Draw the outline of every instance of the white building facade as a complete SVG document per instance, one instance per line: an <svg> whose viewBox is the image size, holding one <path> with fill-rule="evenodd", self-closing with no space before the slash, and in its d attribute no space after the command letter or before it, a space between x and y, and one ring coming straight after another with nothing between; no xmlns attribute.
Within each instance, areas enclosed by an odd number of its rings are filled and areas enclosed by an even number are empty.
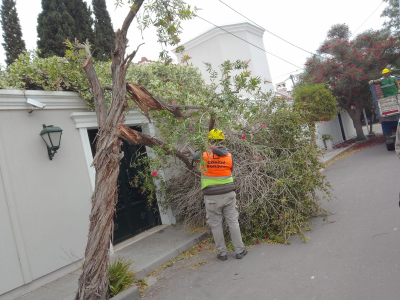
<svg viewBox="0 0 400 300"><path fill-rule="evenodd" d="M10 300L19 297L80 267L86 245L89 225L89 216L91 208L91 197L94 187L95 172L91 165L93 158L91 132L97 129L97 121L95 113L87 110L86 104L75 92L60 92L0 90L0 259L0 300ZM49 159L46 146L39 134L42 129L42 124L57 126L63 129L60 148L52 160ZM133 203L135 207L134 213L144 216L141 228L135 228L137 232L155 225L176 223L171 211L160 211L156 222L150 218L150 224L145 224L149 209L140 203ZM126 125L135 126L147 134L154 135L154 126L142 115L133 111L126 116ZM27 97L46 104L46 108L29 113L32 107L25 102ZM124 220L118 218L121 239L125 239L130 233L126 231ZM147 155L151 155L151 149L147 149Z"/></svg>
<svg viewBox="0 0 400 300"><path fill-rule="evenodd" d="M234 61L238 60L249 61L249 68L252 76L259 76L263 81L262 86L263 92L270 91L273 87L270 72L264 46L263 39L264 30L248 22L240 23L215 27L192 39L182 44L186 50L181 54L177 54L178 61L181 61L183 55L187 55L191 57L190 61L194 66L198 67L206 82L210 80L204 62L210 63L215 70L219 71L219 65L227 60Z"/></svg>

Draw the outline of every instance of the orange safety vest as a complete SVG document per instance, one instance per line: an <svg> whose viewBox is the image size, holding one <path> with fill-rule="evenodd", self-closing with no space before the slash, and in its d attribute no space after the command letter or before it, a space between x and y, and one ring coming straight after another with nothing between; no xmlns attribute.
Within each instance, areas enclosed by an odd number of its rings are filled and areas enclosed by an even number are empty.
<svg viewBox="0 0 400 300"><path fill-rule="evenodd" d="M213 153L204 152L203 155L204 162L206 163L206 166L202 166L201 171L202 176L201 177L201 181L202 189L208 186L213 185L220 185L228 183L233 183L232 171L231 170L233 165L232 158L231 154L229 153L225 156L219 156Z"/></svg>

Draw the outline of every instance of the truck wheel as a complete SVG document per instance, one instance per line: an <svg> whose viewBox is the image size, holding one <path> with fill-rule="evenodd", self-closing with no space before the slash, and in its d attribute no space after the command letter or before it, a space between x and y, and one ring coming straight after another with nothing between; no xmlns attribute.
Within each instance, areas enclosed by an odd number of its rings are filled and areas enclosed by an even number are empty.
<svg viewBox="0 0 400 300"><path fill-rule="evenodd" d="M386 144L387 151L391 151L395 150L395 144L393 143L389 144Z"/></svg>

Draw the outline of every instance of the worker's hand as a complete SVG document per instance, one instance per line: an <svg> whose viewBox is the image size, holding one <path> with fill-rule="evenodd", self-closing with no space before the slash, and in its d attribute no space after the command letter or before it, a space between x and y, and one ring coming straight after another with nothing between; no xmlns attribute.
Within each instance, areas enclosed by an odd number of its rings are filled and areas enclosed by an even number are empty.
<svg viewBox="0 0 400 300"><path fill-rule="evenodd" d="M370 80L368 84L371 85L373 82L373 80Z"/></svg>

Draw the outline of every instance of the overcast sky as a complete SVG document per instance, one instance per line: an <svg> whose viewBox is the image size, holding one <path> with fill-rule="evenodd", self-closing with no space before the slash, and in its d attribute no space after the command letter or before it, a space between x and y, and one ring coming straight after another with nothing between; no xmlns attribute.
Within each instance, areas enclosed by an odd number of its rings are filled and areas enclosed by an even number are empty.
<svg viewBox="0 0 400 300"><path fill-rule="evenodd" d="M321 0L288 0L284 1L248 0L224 0L224 2L256 23L275 34L298 46L311 52L315 51L326 37L326 33L333 24L342 23L348 24L352 32L359 33L368 29L380 29L384 20L380 15L386 4L382 4L382 0L337 0L333 1ZM305 61L309 54L286 43L265 31L264 36L264 44L267 51L283 58L296 66L287 63L266 53L274 84L288 78L289 74L293 73L304 65ZM218 0L186 0L188 4L203 9L197 13L205 19L217 25L221 25L245 21L245 19ZM23 37L28 49L36 48L37 33L36 28L38 15L41 11L41 0L17 0L17 9L22 27ZM157 43L153 30L146 30L143 34L143 39L135 23L131 27L128 37L132 48L136 48L139 43L146 42L141 48L136 58L137 61L143 56L156 61L161 48ZM211 28L211 25L198 18L183 23L182 43ZM114 4L115 0L106 0L113 24L114 29L120 28L126 14L126 8L119 8L115 9ZM3 47L0 47L0 63L4 65L5 56ZM91 4L91 0L87 0L88 4Z"/></svg>

